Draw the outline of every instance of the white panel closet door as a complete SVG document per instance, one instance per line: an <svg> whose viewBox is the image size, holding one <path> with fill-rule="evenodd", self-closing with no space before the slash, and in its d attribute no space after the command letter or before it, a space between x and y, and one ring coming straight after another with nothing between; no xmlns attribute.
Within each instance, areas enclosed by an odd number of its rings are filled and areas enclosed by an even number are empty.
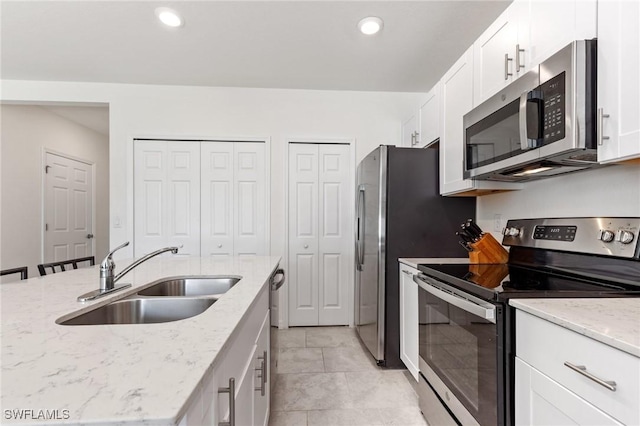
<svg viewBox="0 0 640 426"><path fill-rule="evenodd" d="M265 143L242 142L234 144L234 190L235 194L234 227L234 252L235 256L262 255L267 254L266 243L266 207Z"/></svg>
<svg viewBox="0 0 640 426"><path fill-rule="evenodd" d="M289 151L289 299L289 325L295 326L318 325L318 210L318 146L311 144L289 144Z"/></svg>
<svg viewBox="0 0 640 426"><path fill-rule="evenodd" d="M352 263L352 247L350 235L350 170L349 145L289 144L289 325L296 326L327 325L348 325L348 293Z"/></svg>
<svg viewBox="0 0 640 426"><path fill-rule="evenodd" d="M350 220L351 203L350 192L351 182L349 178L350 165L349 158L349 145L318 145L319 155L319 225L318 229L319 257L319 325L348 324L348 298L349 278L353 271L351 235Z"/></svg>
<svg viewBox="0 0 640 426"><path fill-rule="evenodd" d="M202 208L201 252L203 256L209 256L228 257L234 254L233 222L234 216L234 162L233 158L234 142L203 142L201 146L202 194L201 198Z"/></svg>
<svg viewBox="0 0 640 426"><path fill-rule="evenodd" d="M200 256L200 143L180 141L139 141L134 142L134 255L139 256L169 245L182 245L179 255Z"/></svg>

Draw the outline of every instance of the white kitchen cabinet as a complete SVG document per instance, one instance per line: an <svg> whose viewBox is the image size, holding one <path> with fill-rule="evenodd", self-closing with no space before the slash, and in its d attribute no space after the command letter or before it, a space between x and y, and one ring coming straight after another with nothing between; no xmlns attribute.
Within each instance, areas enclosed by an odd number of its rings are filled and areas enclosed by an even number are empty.
<svg viewBox="0 0 640 426"><path fill-rule="evenodd" d="M597 0L567 0L563 1L543 0L532 0L528 2L529 10L528 19L521 21L523 26L527 26L529 45L520 44L525 51L521 53L527 72L533 66L537 65L573 41L577 40L594 39L597 35Z"/></svg>
<svg viewBox="0 0 640 426"><path fill-rule="evenodd" d="M253 425L258 426L268 426L268 421L270 410L270 391L272 379L270 369L271 362L270 355L270 314L266 314L260 332L256 341L256 350L254 356L254 369L255 373L254 394L254 416Z"/></svg>
<svg viewBox="0 0 640 426"><path fill-rule="evenodd" d="M419 343L418 316L418 285L413 281L413 277L420 272L411 266L399 263L400 277L399 276L400 290L400 357L403 362L416 381L419 381L419 351L418 347Z"/></svg>
<svg viewBox="0 0 640 426"><path fill-rule="evenodd" d="M192 256L224 256L263 255L268 253L267 231L268 227L268 214L267 195L269 188L266 170L266 145L259 142L237 142L136 140L134 144L134 255L139 256L168 245L183 245L178 254Z"/></svg>
<svg viewBox="0 0 640 426"><path fill-rule="evenodd" d="M402 128L402 146L411 148L416 146L420 135L419 134L419 129L418 131L420 114L413 114L408 120L403 123Z"/></svg>
<svg viewBox="0 0 640 426"><path fill-rule="evenodd" d="M640 157L640 3L636 1L607 0L598 2L598 103L599 131L598 162L612 162Z"/></svg>
<svg viewBox="0 0 640 426"><path fill-rule="evenodd" d="M210 425L214 426L229 420L230 408L229 391L230 379L234 379L235 426L264 426L268 425L270 388L265 382L263 396L261 390L262 383L257 369L261 370L262 360L266 350L267 364L270 358L269 339L269 311L268 307L269 293L268 284L261 292L252 308L215 361L211 372L205 376L196 390L187 411L180 422L180 426Z"/></svg>
<svg viewBox="0 0 640 426"><path fill-rule="evenodd" d="M179 255L200 256L200 142L136 140L134 146L134 255L140 256L163 247L173 245L182 246Z"/></svg>
<svg viewBox="0 0 640 426"><path fill-rule="evenodd" d="M427 94L426 100L422 105L419 112L419 129L416 148L423 148L435 142L440 136L440 83L438 82Z"/></svg>
<svg viewBox="0 0 640 426"><path fill-rule="evenodd" d="M267 224L265 212L267 185L265 169L265 143L249 142L203 142L201 146L202 194L202 222L201 243L203 256L225 256L262 255L268 253L266 237Z"/></svg>
<svg viewBox="0 0 640 426"><path fill-rule="evenodd" d="M582 425L622 425L620 423L591 404L577 396L567 389L517 357L515 362L516 386L516 401L515 424L536 426L577 424Z"/></svg>
<svg viewBox="0 0 640 426"><path fill-rule="evenodd" d="M474 63L473 100L474 105L478 105L517 78L518 71L525 69L517 67L522 61L522 54L516 59L516 46L523 48L528 42L525 38L526 30L521 33L522 40L519 40L519 27L525 25L528 6L528 0L515 0L480 36L473 45Z"/></svg>
<svg viewBox="0 0 640 426"><path fill-rule="evenodd" d="M440 191L441 195L453 195L472 196L504 190L522 189L522 184L464 179L463 175L464 167L464 139L463 116L470 111L473 105L473 48L471 47L465 53L445 74L440 81L441 88L440 111L440 130L439 155Z"/></svg>
<svg viewBox="0 0 640 426"><path fill-rule="evenodd" d="M595 38L597 34L596 0L569 0L560 2L548 0L515 0L474 43L474 105L478 105L495 94L504 87L574 40Z"/></svg>
<svg viewBox="0 0 640 426"><path fill-rule="evenodd" d="M516 367L515 390L515 423L520 425L553 424L640 424L640 411L637 404L640 399L640 358L528 313L518 310L516 314ZM615 382L614 388L609 389L606 382ZM585 375L590 375L603 381L599 383Z"/></svg>
<svg viewBox="0 0 640 426"><path fill-rule="evenodd" d="M353 201L352 170L350 146L345 144L290 143L289 148L289 256L288 271L289 305L289 325L301 326L324 325L348 325L348 298L353 268L352 209Z"/></svg>

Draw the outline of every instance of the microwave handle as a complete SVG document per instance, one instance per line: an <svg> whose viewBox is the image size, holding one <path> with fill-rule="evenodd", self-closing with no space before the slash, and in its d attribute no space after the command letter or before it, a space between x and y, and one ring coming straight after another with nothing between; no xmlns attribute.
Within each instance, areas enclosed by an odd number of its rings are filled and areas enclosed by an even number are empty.
<svg viewBox="0 0 640 426"><path fill-rule="evenodd" d="M529 92L525 92L520 95L519 110L519 120L520 140L521 150L526 151L532 148L529 143L527 132L527 108L528 96Z"/></svg>

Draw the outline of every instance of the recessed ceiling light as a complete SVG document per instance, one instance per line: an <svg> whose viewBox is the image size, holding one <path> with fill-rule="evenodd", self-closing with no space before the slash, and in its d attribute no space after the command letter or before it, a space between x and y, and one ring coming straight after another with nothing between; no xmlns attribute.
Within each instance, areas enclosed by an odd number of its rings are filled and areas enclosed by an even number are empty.
<svg viewBox="0 0 640 426"><path fill-rule="evenodd" d="M381 18L375 17L367 17L358 22L358 28L363 34L368 35L372 35L378 33L383 27L383 22Z"/></svg>
<svg viewBox="0 0 640 426"><path fill-rule="evenodd" d="M183 25L183 21L179 14L175 10L165 7L159 7L155 9L155 13L159 20L164 24L171 27L179 27Z"/></svg>

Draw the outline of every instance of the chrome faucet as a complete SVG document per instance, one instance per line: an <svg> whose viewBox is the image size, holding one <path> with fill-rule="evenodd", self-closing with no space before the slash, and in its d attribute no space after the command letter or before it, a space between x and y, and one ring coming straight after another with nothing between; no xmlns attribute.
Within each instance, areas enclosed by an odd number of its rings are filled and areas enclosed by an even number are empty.
<svg viewBox="0 0 640 426"><path fill-rule="evenodd" d="M115 263L112 258L113 254L117 251L129 245L128 241L113 249L104 259L100 265L100 288L82 295L78 297L78 301L82 302L96 299L119 290L130 287L131 284L114 285L118 280L133 269L144 262L158 255L169 251L176 255L180 247L168 247L160 249L150 253L135 261L116 275L114 275Z"/></svg>

